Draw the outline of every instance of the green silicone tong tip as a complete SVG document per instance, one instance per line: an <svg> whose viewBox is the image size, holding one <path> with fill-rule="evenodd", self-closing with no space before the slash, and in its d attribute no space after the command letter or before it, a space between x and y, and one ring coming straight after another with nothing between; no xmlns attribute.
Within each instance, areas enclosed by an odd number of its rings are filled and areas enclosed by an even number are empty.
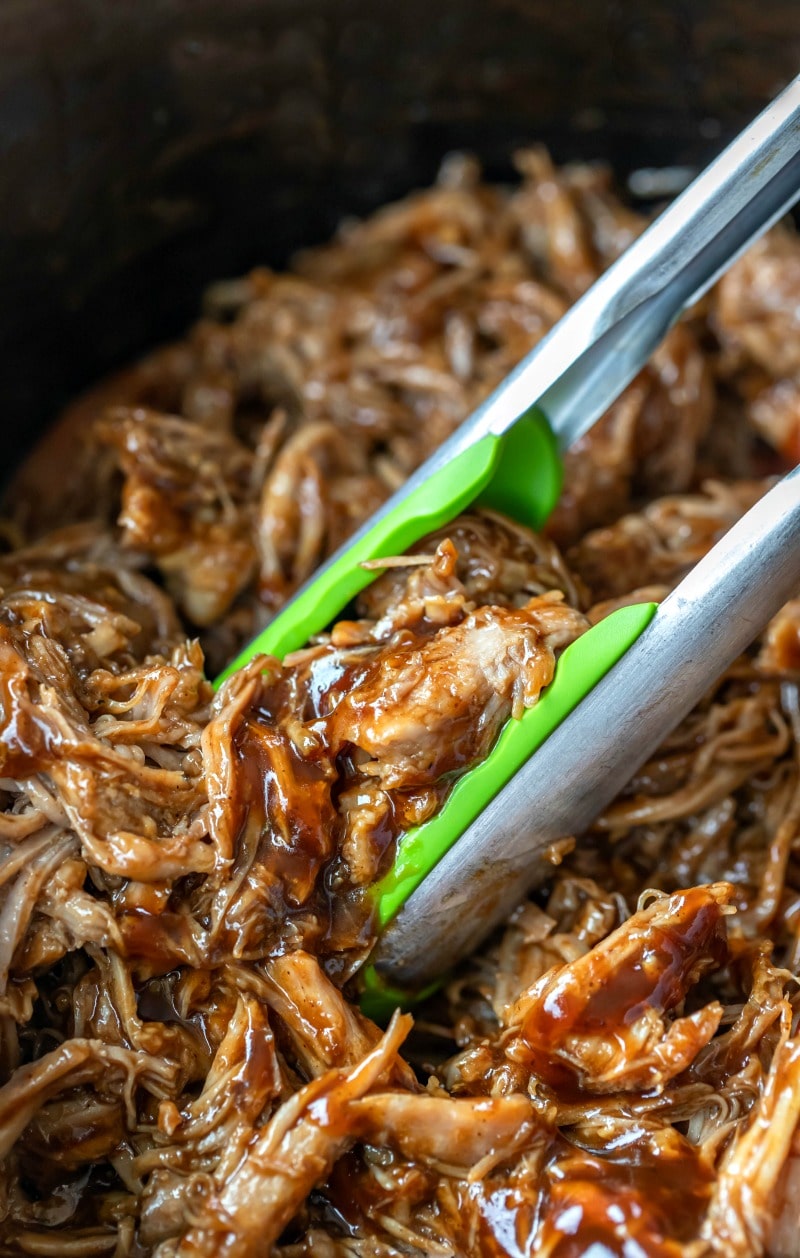
<svg viewBox="0 0 800 1258"><path fill-rule="evenodd" d="M327 628L358 593L377 577L378 571L361 567L367 561L402 554L427 534L445 526L471 505L488 506L534 529L541 529L559 499L564 472L549 422L538 408L532 408L502 436L488 435L453 458L357 540L338 560L328 566L290 603L222 674L217 685L260 654L284 657ZM506 725L488 757L456 783L438 814L404 834L398 843L393 866L372 890L378 924L383 928L474 819L561 722L638 638L653 616L657 605L650 603L622 608L585 633L560 656L554 679L536 705ZM364 971L362 1007L373 1016L382 1017L399 1004L418 998L390 989L371 966Z"/></svg>
<svg viewBox="0 0 800 1258"><path fill-rule="evenodd" d="M274 618L217 679L217 687L261 652L281 658L307 644L308 639L330 626L352 599L376 578L378 572L360 567L364 562L403 554L425 535L447 524L474 503L492 507L535 529L541 529L557 502L561 491L563 472L554 437L543 414L533 407L503 436L487 435L448 462L326 568Z"/></svg>
<svg viewBox="0 0 800 1258"><path fill-rule="evenodd" d="M696 303L735 258L798 200L800 149L800 79L799 75L604 272L432 459L433 474L410 485L291 601L259 638L226 670L225 677L261 652L283 657L329 626L376 574L360 566L366 561L402 554L429 532L441 528L473 503L488 505L538 530L558 501L563 477L558 448L545 414L552 420L561 448L568 448L597 421L640 371L682 311ZM456 840L473 829L471 819L482 813L509 779L630 648L654 617L654 604L622 608L585 633L560 657L553 681L536 705L516 721L509 721L486 760L462 776L437 816L400 839L392 868L373 890L376 917L386 940L416 927L415 906L406 902ZM455 929L459 947L447 950L448 923L420 934L419 951L428 945L427 963L397 970L426 977L436 974L429 939L454 958L467 936ZM370 1006L397 1004L403 996L382 986L380 975L368 970L364 981ZM657 639L660 625L671 650L684 649L683 634L674 634L677 612L657 616L652 627ZM521 789L514 794L514 825L521 819L519 861L526 861L528 832ZM677 687L669 704L651 706L660 718L679 711L686 694ZM775 572L789 573L783 550ZM704 660L723 659L724 652L705 651ZM530 800L531 821L535 823L537 799ZM478 844L472 855L495 849ZM431 882L419 894L436 894Z"/></svg>

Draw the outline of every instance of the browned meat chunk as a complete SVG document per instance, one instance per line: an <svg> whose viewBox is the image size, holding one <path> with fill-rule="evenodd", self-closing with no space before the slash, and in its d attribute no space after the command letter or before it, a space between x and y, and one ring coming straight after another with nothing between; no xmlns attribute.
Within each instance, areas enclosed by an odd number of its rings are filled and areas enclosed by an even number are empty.
<svg viewBox="0 0 800 1258"><path fill-rule="evenodd" d="M722 965L726 957L724 911L733 889L724 884L677 893L668 899L658 898L579 959L543 975L508 1013L508 1023L518 1028L519 1039L510 1051L555 1087L571 1078L588 1091L661 1088L689 1065L717 1029L723 1010L716 1002L667 1025L664 1016L682 1002L691 986L708 970Z"/></svg>
<svg viewBox="0 0 800 1258"><path fill-rule="evenodd" d="M114 412L100 425L100 437L115 449L125 478L120 519L126 544L154 556L179 606L194 624L208 625L225 613L252 576L256 558L249 515L241 509L247 491L251 460L248 452L230 435L209 431L200 434L195 424L137 409Z"/></svg>
<svg viewBox="0 0 800 1258"><path fill-rule="evenodd" d="M725 275L718 286L714 322L723 341L731 350L746 354L748 358L775 377L790 376L800 372L800 241L796 234L784 228L776 228L754 245Z"/></svg>
<svg viewBox="0 0 800 1258"><path fill-rule="evenodd" d="M708 483L701 494L659 498L638 514L625 516L614 524L588 533L566 553L569 565L583 579L595 600L618 598L632 589L658 583L668 587L675 585L690 569L768 488L768 482L739 482L732 485Z"/></svg>
<svg viewBox="0 0 800 1258"><path fill-rule="evenodd" d="M467 617L460 625L443 628L426 641L400 642L383 650L320 725L334 755L350 744L366 754L359 770L377 776L386 788L430 785L445 774L468 767L483 754L508 716L519 717L526 706L530 707L553 676L556 650L565 647L587 626L583 617L552 596L543 596L519 610L484 609Z"/></svg>

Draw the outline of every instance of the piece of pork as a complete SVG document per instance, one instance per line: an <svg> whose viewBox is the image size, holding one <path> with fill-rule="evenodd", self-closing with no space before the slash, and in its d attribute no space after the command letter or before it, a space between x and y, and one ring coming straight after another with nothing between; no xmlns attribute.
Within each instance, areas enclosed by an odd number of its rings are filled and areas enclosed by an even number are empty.
<svg viewBox="0 0 800 1258"><path fill-rule="evenodd" d="M414 629L422 623L432 626L456 623L466 611L483 606L522 606L535 596L561 589L569 605L582 608L584 594L553 542L498 513L483 509L468 512L422 540L407 554L405 564L401 558L357 597L358 614L377 622L371 636L383 639L403 628Z"/></svg>
<svg viewBox="0 0 800 1258"><path fill-rule="evenodd" d="M242 1258L267 1253L313 1188L324 1180L334 1162L355 1139L352 1105L388 1074L401 1044L410 1029L410 1018L396 1014L381 1042L353 1068L331 1070L308 1083L283 1104L250 1145L242 1162L223 1182L217 1183L203 1204L195 1203L191 1224L173 1252L181 1258Z"/></svg>
<svg viewBox="0 0 800 1258"><path fill-rule="evenodd" d="M788 602L768 624L762 635L757 662L758 667L765 673L782 677L791 677L800 676L800 599L793 599Z"/></svg>
<svg viewBox="0 0 800 1258"><path fill-rule="evenodd" d="M502 1163L514 1158L529 1142L536 1126L535 1112L528 1097L520 1093L497 1097L455 1099L398 1092L373 1094L352 1104L351 1110L359 1137L372 1145L389 1147L411 1161L425 1163L447 1171L457 1168L463 1173L488 1159Z"/></svg>
<svg viewBox="0 0 800 1258"><path fill-rule="evenodd" d="M145 1184L139 1240L149 1248L182 1233L200 1184L210 1188L212 1171L221 1183L243 1161L256 1130L286 1087L266 1011L253 997L239 998L224 1036L211 1063L200 1094L179 1109L173 1100L162 1100L158 1113L158 1130L153 1146L139 1155L133 1167Z"/></svg>
<svg viewBox="0 0 800 1258"><path fill-rule="evenodd" d="M717 1001L669 1023L665 1015L675 1008L701 976L724 963L726 956L725 912L733 891L728 884L717 884L657 898L583 956L566 965L547 971L508 1011L507 1022L517 1033L508 1050L509 1057L523 1062L554 1088L572 1083L589 1092L663 1088L667 1082L686 1068L715 1033L722 1015L722 1007Z"/></svg>
<svg viewBox="0 0 800 1258"><path fill-rule="evenodd" d="M737 1132L723 1157L702 1234L712 1253L731 1258L758 1258L767 1250L778 1258L785 1258L797 1252L797 1159L792 1150L800 1115L800 1039L784 1038L775 1052L763 1092L746 1125Z"/></svg>
<svg viewBox="0 0 800 1258"><path fill-rule="evenodd" d="M387 789L431 785L445 774L467 769L484 753L509 715L517 718L534 703L555 672L555 652L571 643L587 626L586 618L553 595L533 599L522 609L483 608L455 626L443 628L428 639L402 639L384 648L367 666L355 686L345 694L329 716L317 723L321 734L334 756L349 745L364 753L359 763L360 772L376 776Z"/></svg>
<svg viewBox="0 0 800 1258"><path fill-rule="evenodd" d="M565 454L565 482L561 498L548 524L548 532L562 546L576 541L586 530L617 520L637 497L686 491L692 482L698 449L711 421L714 401L710 369L691 329L680 324L673 329L648 364L598 422Z"/></svg>
<svg viewBox="0 0 800 1258"><path fill-rule="evenodd" d="M675 585L724 534L770 488L767 481L746 481L729 484L707 482L701 493L660 497L637 513L624 516L613 524L590 531L566 553L567 563L588 587L593 602L626 596L635 587L656 584L669 588Z"/></svg>
<svg viewBox="0 0 800 1258"><path fill-rule="evenodd" d="M153 557L179 606L193 623L205 627L224 614L254 573L257 558L252 526L251 454L231 433L209 429L175 416L160 415L141 407L112 409L97 427L100 441L115 451L124 480L119 521L126 544Z"/></svg>
<svg viewBox="0 0 800 1258"><path fill-rule="evenodd" d="M783 227L777 227L761 238L723 276L717 288L713 316L714 325L728 351L746 357L775 378L794 375L800 371L800 239L795 232Z"/></svg>
<svg viewBox="0 0 800 1258"><path fill-rule="evenodd" d="M125 1084L129 1109L133 1108L132 1085L139 1078L155 1096L168 1094L175 1075L175 1067L166 1059L144 1052L133 1051L90 1039L71 1039L37 1061L18 1068L9 1082L0 1089L0 1156L7 1156L19 1137L42 1106L63 1091L87 1085L121 1095Z"/></svg>

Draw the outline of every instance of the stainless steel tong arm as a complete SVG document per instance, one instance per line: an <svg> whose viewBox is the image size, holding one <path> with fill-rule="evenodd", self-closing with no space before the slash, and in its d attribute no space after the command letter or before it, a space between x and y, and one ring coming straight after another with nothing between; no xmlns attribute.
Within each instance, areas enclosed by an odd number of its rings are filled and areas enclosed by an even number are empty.
<svg viewBox="0 0 800 1258"><path fill-rule="evenodd" d="M645 632L484 810L416 890L384 932L371 959L385 979L398 986L416 988L437 977L478 944L551 869L542 856L555 840L584 831L713 683L790 597L800 591L800 471L798 467L749 510L663 602Z"/></svg>
<svg viewBox="0 0 800 1258"><path fill-rule="evenodd" d="M430 981L480 942L547 871L541 855L554 840L583 831L786 600L800 589L800 470L795 470L750 510L663 603L642 636L484 810L416 890L384 932L372 957L380 973L394 985L415 987ZM621 256L497 390L417 474L414 481L487 432L502 433L535 401L542 407L564 449L591 426L639 370L683 309L697 300L744 249L791 206L800 194L800 76L751 124Z"/></svg>
<svg viewBox="0 0 800 1258"><path fill-rule="evenodd" d="M502 432L537 398L564 450L591 427L638 372L683 310L695 303L750 244L789 209L800 193L800 75L745 129L629 247L506 380L465 427Z"/></svg>
<svg viewBox="0 0 800 1258"><path fill-rule="evenodd" d="M779 607L800 585L800 478L795 472L754 507L664 603L641 638L485 809L418 888L383 933L374 958L380 972L399 985L425 983L480 941L542 874L541 852L554 840L584 828ZM456 455L488 434L502 434L535 405L544 412L563 451L592 426L644 365L682 311L698 299L736 258L800 196L800 76L643 232L476 411L328 563L335 563L389 512Z"/></svg>
<svg viewBox="0 0 800 1258"><path fill-rule="evenodd" d="M799 75L621 255L503 382L378 511L321 567L323 572L420 485L457 454L489 433L502 434L536 403L544 411L563 451L594 424L644 365L682 311L706 291L732 261L789 209L800 193L800 79ZM314 582L316 573L298 593Z"/></svg>

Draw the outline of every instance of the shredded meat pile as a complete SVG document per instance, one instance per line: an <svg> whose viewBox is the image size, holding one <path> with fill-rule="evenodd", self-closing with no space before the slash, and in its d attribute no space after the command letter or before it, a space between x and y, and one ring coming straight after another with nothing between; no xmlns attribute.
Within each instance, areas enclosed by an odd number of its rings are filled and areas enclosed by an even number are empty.
<svg viewBox="0 0 800 1258"><path fill-rule="evenodd" d="M539 150L521 155L516 189L486 187L469 159L448 159L437 185L350 227L282 275L261 271L211 289L204 318L188 335L80 401L19 477L8 499L0 581L0 1253L104 1258L389 1258L393 1256L782 1258L799 1253L800 1165L800 600L789 603L570 851L555 852L552 876L434 998L381 1029L358 1009L358 974L376 932L370 889L390 865L397 836L436 812L456 778L487 754L502 725L536 702L564 647L617 605L664 596L800 452L800 242L787 227L774 229L677 328L604 419L567 457L565 496L543 537L486 510L470 512L388 565L333 629L283 661L259 658L215 693L208 680L509 370L642 227L601 169L555 168Z"/></svg>

